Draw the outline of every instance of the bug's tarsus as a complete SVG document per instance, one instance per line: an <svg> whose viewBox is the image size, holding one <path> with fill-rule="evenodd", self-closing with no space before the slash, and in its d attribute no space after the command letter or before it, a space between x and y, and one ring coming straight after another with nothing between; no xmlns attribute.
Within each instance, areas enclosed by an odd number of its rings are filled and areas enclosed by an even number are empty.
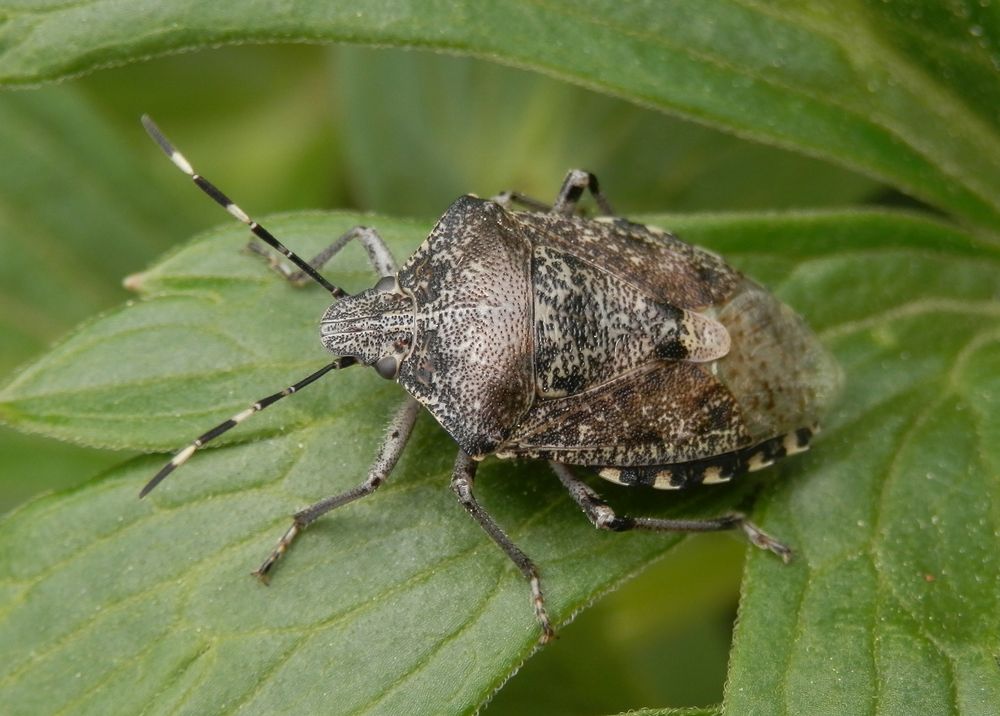
<svg viewBox="0 0 1000 716"><path fill-rule="evenodd" d="M615 213L609 201L601 191L596 176L590 172L574 168L567 173L551 211L556 214L571 215L576 211L577 205L584 191L589 190L604 215L613 216Z"/></svg>
<svg viewBox="0 0 1000 716"><path fill-rule="evenodd" d="M567 466L552 461L551 467L571 496L596 528L612 531L626 531L635 529L662 532L705 532L741 529L753 545L776 553L787 564L793 555L791 549L762 530L740 513L732 513L715 518L699 519L677 519L634 517L616 514L599 493L574 475Z"/></svg>
<svg viewBox="0 0 1000 716"><path fill-rule="evenodd" d="M743 531L749 541L757 547L771 551L780 557L785 564L790 563L794 556L793 550L778 540L762 530L755 524L740 514L735 515L740 518L737 524Z"/></svg>
<svg viewBox="0 0 1000 716"><path fill-rule="evenodd" d="M269 584L271 570L280 558L288 549L295 538L304 527L306 525L299 523L298 514L293 517L293 523L282 536L273 550L260 566L251 574L265 585Z"/></svg>
<svg viewBox="0 0 1000 716"><path fill-rule="evenodd" d="M321 500L293 515L293 523L286 531L270 554L253 574L266 584L274 565L288 549L295 537L307 526L330 511L373 493L381 486L391 473L404 449L412 431L421 406L415 399L408 397L395 413L388 426L386 434L365 480L358 486L342 493Z"/></svg>
<svg viewBox="0 0 1000 716"><path fill-rule="evenodd" d="M518 568L529 582L535 616L542 630L541 643L547 643L556 636L545 607L538 570L533 562L510 538L476 499L472 491L478 463L463 451L459 450L453 470L451 486L463 506L489 536Z"/></svg>
<svg viewBox="0 0 1000 716"><path fill-rule="evenodd" d="M188 160L174 147L148 115L142 115L141 121L148 134L161 148L178 168L189 176L200 189L225 209L231 215L248 226L252 233L294 263L303 272L326 289L332 296L339 298L348 295L344 290L332 284L307 262L286 247L265 228L252 219L226 195L208 180L196 173Z"/></svg>
<svg viewBox="0 0 1000 716"><path fill-rule="evenodd" d="M268 407L279 400L300 390L332 370L345 368L358 362L353 357L341 357L294 384L278 392L256 401L251 406L209 430L177 453L140 491L139 498L144 497L177 468L184 464L195 452L207 443L223 434L256 413Z"/></svg>
<svg viewBox="0 0 1000 716"><path fill-rule="evenodd" d="M376 230L365 226L356 226L347 231L309 261L309 265L318 271L352 240L358 240L365 249L374 270L381 277L395 275L398 270L397 263L390 250ZM310 277L301 270L292 270L272 253L252 240L247 246L248 250L264 258L273 270L294 285L298 286L305 285Z"/></svg>

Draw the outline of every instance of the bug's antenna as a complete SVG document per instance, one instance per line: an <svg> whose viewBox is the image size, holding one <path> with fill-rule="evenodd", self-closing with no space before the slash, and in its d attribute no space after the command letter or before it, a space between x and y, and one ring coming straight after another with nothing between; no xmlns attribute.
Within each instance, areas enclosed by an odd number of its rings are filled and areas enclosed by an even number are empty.
<svg viewBox="0 0 1000 716"><path fill-rule="evenodd" d="M140 499L150 492L172 472L186 462L196 450L234 427L252 415L268 407L279 400L300 390L332 370L345 368L358 363L354 357L345 356L336 360L298 382L280 391L259 400L246 409L208 431L176 453L170 461L143 487L139 495Z"/></svg>
<svg viewBox="0 0 1000 716"><path fill-rule="evenodd" d="M306 274L329 291L333 297L340 298L348 295L344 290L332 284L319 273L313 266L286 247L266 229L251 218L214 185L196 172L186 158L171 144L148 115L142 115L141 121L148 134L161 148L176 166L189 176L200 189L225 209L231 215L248 226L252 233L291 261Z"/></svg>

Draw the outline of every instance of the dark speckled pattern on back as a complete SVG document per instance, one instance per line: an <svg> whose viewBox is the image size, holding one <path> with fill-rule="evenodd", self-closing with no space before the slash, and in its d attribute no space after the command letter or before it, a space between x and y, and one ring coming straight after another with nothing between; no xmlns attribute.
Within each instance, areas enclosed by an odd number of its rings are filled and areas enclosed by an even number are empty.
<svg viewBox="0 0 1000 716"><path fill-rule="evenodd" d="M743 426L739 408L728 390L693 363L652 360L641 368L589 392L565 398L537 401L508 441L498 447L498 455L545 458L576 465L648 465L687 461L747 446L752 441Z"/></svg>
<svg viewBox="0 0 1000 716"><path fill-rule="evenodd" d="M729 351L729 337L724 327L714 320L651 298L629 283L568 253L542 246L535 247L532 268L534 331L534 357L536 392L543 398L561 397L585 391L658 359L705 361L721 357Z"/></svg>
<svg viewBox="0 0 1000 716"><path fill-rule="evenodd" d="M535 246L549 246L574 255L585 261L627 281L652 298L686 309L700 309L720 303L730 296L742 277L718 256L682 241L662 230L630 222L624 219L603 217L597 219L532 212L520 212L512 215L523 228L525 237Z"/></svg>
<svg viewBox="0 0 1000 716"><path fill-rule="evenodd" d="M797 315L713 254L687 244L664 231L615 218L588 219L535 212L510 212L493 202L468 196L457 199L397 275L403 299L390 298L394 310L412 298L412 336L396 311L387 316L386 329L394 331L393 347L406 346L397 380L432 413L465 452L477 459L494 451L500 458L533 457L598 468L602 475L620 482L632 474L623 468L648 468L649 475L666 475L661 467L705 460L734 453L757 459L752 447L814 424L840 380L836 365ZM651 479L655 487L674 487L694 480Z"/></svg>
<svg viewBox="0 0 1000 716"><path fill-rule="evenodd" d="M423 404L469 455L485 454L508 435L534 399L531 327L530 244L522 237L510 215L495 203L464 196L453 203L412 257L402 266L397 278L402 289L411 293L415 300L413 351L401 366L398 380L408 392Z"/></svg>

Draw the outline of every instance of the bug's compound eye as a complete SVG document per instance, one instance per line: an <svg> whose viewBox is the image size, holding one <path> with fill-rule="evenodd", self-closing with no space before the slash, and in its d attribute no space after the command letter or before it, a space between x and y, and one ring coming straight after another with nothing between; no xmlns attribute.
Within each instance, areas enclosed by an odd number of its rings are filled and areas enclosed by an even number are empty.
<svg viewBox="0 0 1000 716"><path fill-rule="evenodd" d="M397 284L395 276L384 276L374 285L374 290L378 292L386 292L395 290Z"/></svg>
<svg viewBox="0 0 1000 716"><path fill-rule="evenodd" d="M376 372L382 377L386 379L395 379L397 375L399 367L399 360L393 356L387 356L378 360L374 365Z"/></svg>

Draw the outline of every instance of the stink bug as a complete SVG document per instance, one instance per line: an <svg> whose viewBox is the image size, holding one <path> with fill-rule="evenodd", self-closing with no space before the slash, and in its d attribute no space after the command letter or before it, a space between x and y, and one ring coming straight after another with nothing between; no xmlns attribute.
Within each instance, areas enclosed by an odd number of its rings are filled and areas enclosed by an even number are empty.
<svg viewBox="0 0 1000 716"><path fill-rule="evenodd" d="M254 414L332 371L360 364L401 385L409 395L395 414L367 478L354 489L322 500L294 515L292 524L255 574L264 581L300 531L325 513L374 492L389 475L406 444L421 405L427 409L459 445L451 485L462 505L527 578L543 642L553 636L536 567L476 500L472 489L478 465L484 457L545 459L593 525L603 530L700 531L741 529L753 543L788 560L791 550L737 513L710 519L664 519L617 515L594 489L574 475L569 466L584 467L615 483L669 489L724 482L807 448L840 377L838 367L799 317L765 290L710 252L687 244L665 231L615 217L593 174L570 170L552 207L510 191L488 200L466 195L454 201L423 243L400 268L376 231L358 226L306 263L196 172L146 116L143 125L163 150L200 188L300 270L293 272L274 260L272 265L297 284L313 278L336 299L319 321L322 344L338 358L292 386L260 400L182 448L141 491L143 496L201 447ZM362 243L379 278L373 288L351 296L318 273L324 264L352 239ZM576 207L584 191L590 191L604 215L591 219L577 215Z"/></svg>

